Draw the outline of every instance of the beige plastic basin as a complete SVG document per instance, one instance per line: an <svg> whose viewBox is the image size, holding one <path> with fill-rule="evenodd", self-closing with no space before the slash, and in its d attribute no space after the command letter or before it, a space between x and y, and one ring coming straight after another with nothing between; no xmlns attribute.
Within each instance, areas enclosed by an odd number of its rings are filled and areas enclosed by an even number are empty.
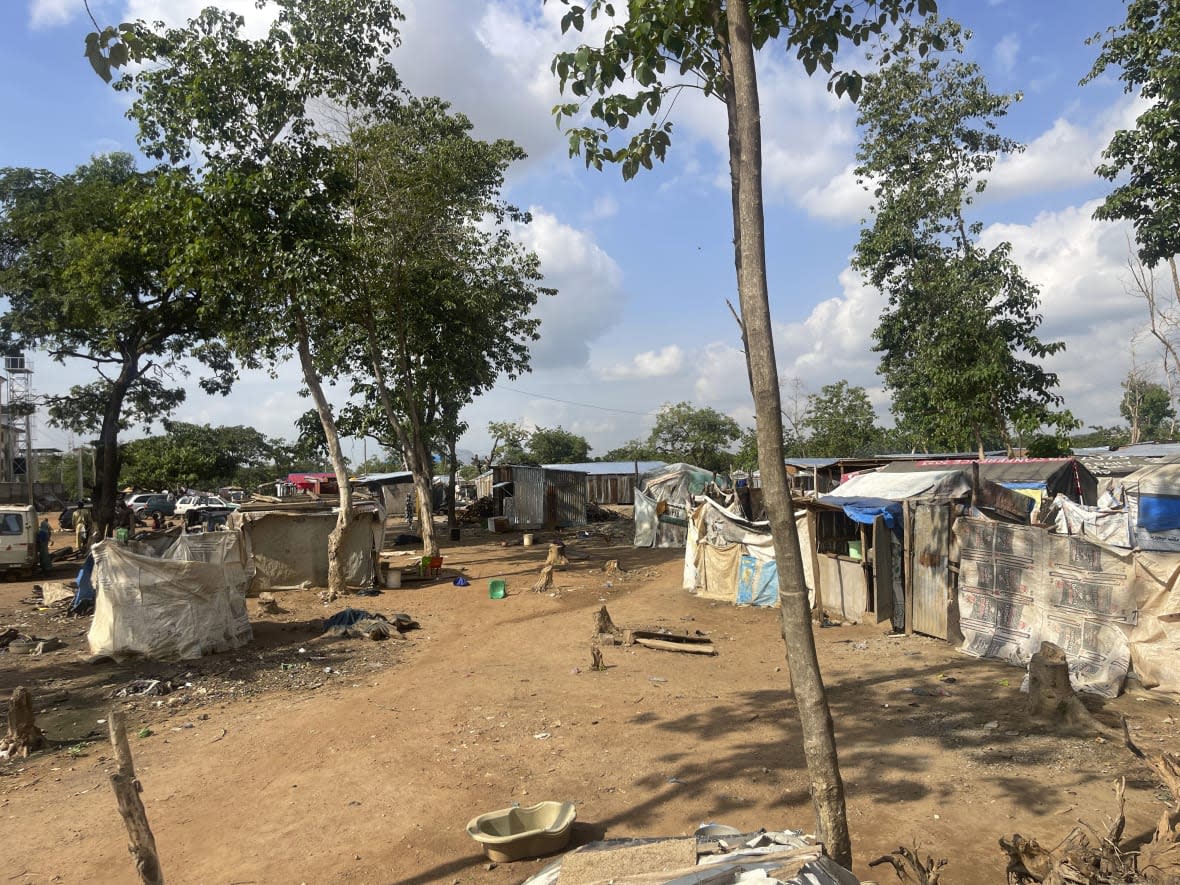
<svg viewBox="0 0 1180 885"><path fill-rule="evenodd" d="M507 862L554 853L568 845L576 815L574 803L547 801L528 807L517 807L498 810L475 817L467 825L467 833L481 845L488 859L495 862Z"/></svg>

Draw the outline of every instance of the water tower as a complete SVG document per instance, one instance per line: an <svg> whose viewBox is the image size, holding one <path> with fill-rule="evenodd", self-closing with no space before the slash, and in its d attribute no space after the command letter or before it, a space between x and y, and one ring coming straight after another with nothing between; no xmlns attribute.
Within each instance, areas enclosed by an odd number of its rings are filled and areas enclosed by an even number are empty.
<svg viewBox="0 0 1180 885"><path fill-rule="evenodd" d="M31 502L33 485L36 480L32 448L33 420L36 408L33 394L31 361L22 351L10 350L4 353L3 379L7 395L0 421L0 431L3 454L3 463L0 468L4 473L3 480L26 483Z"/></svg>

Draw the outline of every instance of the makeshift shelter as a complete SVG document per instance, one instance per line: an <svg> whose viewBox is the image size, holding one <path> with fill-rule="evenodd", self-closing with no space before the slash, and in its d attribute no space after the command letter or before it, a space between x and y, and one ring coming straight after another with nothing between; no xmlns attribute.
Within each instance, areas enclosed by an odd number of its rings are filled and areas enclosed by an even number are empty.
<svg viewBox="0 0 1180 885"><path fill-rule="evenodd" d="M385 512L389 514L399 514L403 512L405 495L414 492L412 472L406 471L360 474L351 479L353 486L365 488L372 496L381 498Z"/></svg>
<svg viewBox="0 0 1180 885"><path fill-rule="evenodd" d="M593 462L543 465L546 470L558 470L579 472L586 474L586 502L601 505L625 505L634 503L634 491L640 474L666 466L664 461L618 461L616 462Z"/></svg>
<svg viewBox="0 0 1180 885"><path fill-rule="evenodd" d="M240 647L252 641L252 633L245 606L246 591L253 574L253 563L241 532L220 531L195 535L182 534L159 555L145 545L104 540L93 547L93 584L96 592L94 616L87 638L92 653L119 658L137 656L166 660L191 659Z"/></svg>
<svg viewBox="0 0 1180 885"><path fill-rule="evenodd" d="M1147 550L1176 552L1180 551L1180 464L1162 464L1157 466L1143 468L1125 477L1122 483L1125 500L1129 537L1126 546Z"/></svg>
<svg viewBox="0 0 1180 885"><path fill-rule="evenodd" d="M928 471L960 470L970 483L974 476L1021 493L1033 499L1037 506L1061 493L1078 504L1095 505L1098 493L1098 481L1092 472L1076 458L1063 458L1021 459L989 458L981 460L939 460L895 461L881 469L881 473L910 473Z"/></svg>
<svg viewBox="0 0 1180 885"><path fill-rule="evenodd" d="M641 474L634 502L634 518L635 526L634 547L681 547L685 545L688 533L689 515L694 507L693 496L721 497L729 485L729 478L685 463L673 463Z"/></svg>
<svg viewBox="0 0 1180 885"><path fill-rule="evenodd" d="M690 517L685 547L683 588L699 596L740 605L773 606L778 604L779 587L773 542L768 522L747 520L710 498L700 498ZM796 519L800 534L800 548L806 552L810 547L806 513L800 513ZM813 592L811 557L804 554L803 561L806 586Z"/></svg>
<svg viewBox="0 0 1180 885"><path fill-rule="evenodd" d="M960 468L906 472L876 471L859 475L809 505L811 548L816 585L822 606L832 615L855 622L867 617L879 622L890 620L894 628L946 639L956 633L952 575L949 568L952 522L971 507L1003 519L1027 523L1031 502L1024 496L982 479L974 483Z"/></svg>
<svg viewBox="0 0 1180 885"><path fill-rule="evenodd" d="M228 529L241 531L254 562L254 574L248 591L252 596L264 590L289 589L306 584L319 587L326 586L328 573L328 537L337 524L337 514L329 507L304 504L289 508L279 505L264 509L259 505L248 505L230 514L227 524ZM372 588L377 581L377 557L384 544L384 511L376 501L369 500L354 504L353 522L344 536L340 553L346 582L352 587Z"/></svg>
<svg viewBox="0 0 1180 885"><path fill-rule="evenodd" d="M1052 534L1039 527L1012 525L971 518L958 520L954 527L960 555L957 595L964 651L975 656L994 658L1024 667L1045 640L1064 649L1069 664L1071 683L1078 688L1112 698L1118 694L1131 668L1144 685L1180 693L1180 555L1119 550L1079 538Z"/></svg>
<svg viewBox="0 0 1180 885"><path fill-rule="evenodd" d="M521 527L566 527L586 524L586 476L582 472L520 465L496 465L476 479L477 491L480 497L491 497L493 502L493 517L505 517L511 525Z"/></svg>

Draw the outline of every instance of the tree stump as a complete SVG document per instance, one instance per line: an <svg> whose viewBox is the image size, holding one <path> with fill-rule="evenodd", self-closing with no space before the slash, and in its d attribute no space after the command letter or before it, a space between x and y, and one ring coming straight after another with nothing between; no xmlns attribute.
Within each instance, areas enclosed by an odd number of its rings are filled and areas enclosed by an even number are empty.
<svg viewBox="0 0 1180 885"><path fill-rule="evenodd" d="M8 730L5 738L0 744L0 750L8 757L20 756L27 757L30 753L43 748L47 744L42 731L36 726L31 694L25 687L16 687L13 692L9 705L8 716Z"/></svg>
<svg viewBox="0 0 1180 885"><path fill-rule="evenodd" d="M627 573L621 569L617 560L608 560L604 567L604 576L607 580L618 581L622 581L626 579Z"/></svg>
<svg viewBox="0 0 1180 885"><path fill-rule="evenodd" d="M600 647L597 645L591 645L591 662L590 669L595 672L604 671L606 668L603 659Z"/></svg>
<svg viewBox="0 0 1180 885"><path fill-rule="evenodd" d="M597 636L605 634L617 635L622 631L614 624L605 604L594 615L594 628L593 635Z"/></svg>
<svg viewBox="0 0 1180 885"><path fill-rule="evenodd" d="M1033 655L1029 665L1029 686L1028 711L1031 715L1045 717L1074 726L1098 727L1092 716L1075 694L1071 686L1066 655L1060 647L1050 642L1043 642L1040 650Z"/></svg>
<svg viewBox="0 0 1180 885"><path fill-rule="evenodd" d="M545 567L565 566L569 564L565 551L565 543L550 543L547 558L544 563Z"/></svg>
<svg viewBox="0 0 1180 885"><path fill-rule="evenodd" d="M552 575L554 566L548 564L542 567L540 579L531 587L533 592L542 592L552 587L553 582Z"/></svg>

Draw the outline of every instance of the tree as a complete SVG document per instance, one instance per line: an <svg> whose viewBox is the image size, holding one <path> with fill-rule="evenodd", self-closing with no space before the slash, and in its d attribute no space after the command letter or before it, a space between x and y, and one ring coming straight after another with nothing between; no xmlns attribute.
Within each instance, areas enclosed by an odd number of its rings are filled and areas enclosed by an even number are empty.
<svg viewBox="0 0 1180 885"><path fill-rule="evenodd" d="M648 441L649 447L663 460L686 462L710 471L723 472L728 470L733 457L729 449L741 435L741 429L737 422L709 407L698 408L685 401L675 404L665 404L659 411Z"/></svg>
<svg viewBox="0 0 1180 885"><path fill-rule="evenodd" d="M1141 372L1131 370L1121 384L1124 394L1120 403L1120 414L1127 420L1130 430L1130 443L1135 444L1145 440L1157 441L1171 435L1165 424L1175 418L1176 414L1167 388L1150 380Z"/></svg>
<svg viewBox="0 0 1180 885"><path fill-rule="evenodd" d="M271 364L295 354L324 431L339 488L338 520L328 543L328 589L333 598L347 591L340 554L341 542L352 521L351 488L337 428L322 385L323 337L339 324L347 278L348 207L352 183L333 145L324 107L343 107L362 121L380 120L400 104L400 83L387 57L399 38L395 24L402 16L391 0L274 0L277 16L263 36L245 37L242 17L210 6L184 26L155 32L138 22L134 34L153 64L121 79L115 88L138 93L128 115L139 124L139 144L148 156L181 167L199 157L205 202L200 228L187 253L189 272L219 294L218 314L227 346L247 365Z"/></svg>
<svg viewBox="0 0 1180 885"><path fill-rule="evenodd" d="M529 453L538 464L556 464L583 463L589 460L590 445L585 438L566 430L559 426L555 428L537 428L531 435L528 442Z"/></svg>
<svg viewBox="0 0 1180 885"><path fill-rule="evenodd" d="M603 454L600 460L607 462L622 461L644 461L659 460L659 455L651 447L647 440L635 439L624 443L623 445L610 450Z"/></svg>
<svg viewBox="0 0 1180 885"><path fill-rule="evenodd" d="M585 44L555 57L552 71L578 100L555 108L559 120L587 111L595 124L573 128L569 133L572 154L582 154L587 164L601 169L604 163L619 163L624 179L664 158L671 139L670 105L682 90L695 88L723 102L727 113L734 242L743 341L757 421L759 463L778 569L784 644L802 729L818 835L837 862L850 867L852 856L832 723L816 655L793 506L783 464L781 407L766 280L760 118L754 51L779 38L811 74L820 67L829 74L828 89L857 98L861 75L833 67L840 43L862 44L917 8L920 15L934 10L933 0L871 0L862 4L830 0L750 5L748 0L671 0L659 3L629 4L626 22L615 21L612 0L561 1L570 7L561 25L578 31L601 14L611 19L598 45ZM642 124L637 133L616 143L632 122Z"/></svg>
<svg viewBox="0 0 1180 885"><path fill-rule="evenodd" d="M343 301L348 313L336 338L333 368L353 373L353 391L384 418L386 431L396 438L405 456L423 507L431 500L432 451L444 452L451 467L450 495L455 487L455 443L465 428L459 410L503 376L515 378L530 368L529 344L536 339L539 322L530 315L540 295L553 292L541 286L537 255L522 249L512 237L513 225L529 223L529 216L500 198L506 170L525 154L511 141L484 142L471 137L472 123L439 99L412 99L391 110L380 124L354 130L342 154L357 182L350 211L349 255L353 278ZM438 548L428 510L422 512L423 551L436 556Z"/></svg>
<svg viewBox="0 0 1180 885"><path fill-rule="evenodd" d="M233 373L221 350L207 343L218 331L207 312L203 293L177 276L177 260L189 235L186 218L199 199L191 179L182 172L139 172L128 154L100 156L65 177L44 170L0 169L0 290L8 300L8 311L0 322L0 334L18 347L42 347L60 364L72 359L89 364L98 377L92 382L80 377L68 394L49 399L50 421L81 435L98 431L96 513L100 537L112 527L119 470L118 433L135 422L147 424L168 413L184 399L184 389L173 382L184 371L179 361L194 355L207 361L215 373L201 382L207 391L226 391Z"/></svg>
<svg viewBox="0 0 1180 885"><path fill-rule="evenodd" d="M823 386L818 394L808 396L808 416L805 422L810 429L809 448L818 456L858 456L870 454L881 444L882 433L876 424L876 415L864 387L850 386L845 379L833 384Z"/></svg>
<svg viewBox="0 0 1180 885"><path fill-rule="evenodd" d="M1045 371L1038 361L1065 348L1061 342L1043 342L1037 337L1039 293L1010 258L1009 242L987 250L977 244L983 226L967 214L998 154L1020 151L1020 145L996 133L996 123L1018 97L992 93L977 64L961 60L969 35L955 22L934 20L914 31L909 43L948 48L952 54L933 53L922 59L906 51L866 80L858 117L865 134L858 153L857 174L870 181L875 201L873 222L862 230L852 263L889 299L874 334L874 349L882 354L878 370L891 394L899 427L929 446L956 449L971 437L982 457L986 436L995 433L1011 448L1013 432L1031 433L1043 425L1072 426L1072 416L1052 410L1061 403L1056 374Z"/></svg>
<svg viewBox="0 0 1180 885"><path fill-rule="evenodd" d="M1178 296L1180 288L1174 257L1180 252L1180 154L1177 150L1176 122L1180 115L1180 7L1172 0L1128 0L1123 24L1110 28L1092 69L1082 83L1091 81L1113 66L1119 68L1126 93L1137 92L1149 105L1137 118L1135 129L1116 130L1103 154L1105 162L1096 169L1098 175L1117 184L1095 212L1099 220L1130 220L1135 227L1140 259L1151 269L1162 260L1169 262ZM1101 34L1092 37L1090 43L1101 41Z"/></svg>
<svg viewBox="0 0 1180 885"><path fill-rule="evenodd" d="M493 437L493 444L488 458L489 464L534 464L532 457L525 450L532 432L521 424L505 421L494 421L488 423L488 431Z"/></svg>
<svg viewBox="0 0 1180 885"><path fill-rule="evenodd" d="M137 439L125 444L122 449L122 468L119 478L120 485L138 488L183 488L214 489L224 485L243 482L246 469L274 464L278 442L268 439L254 428L243 426L211 426L164 420L164 434Z"/></svg>

